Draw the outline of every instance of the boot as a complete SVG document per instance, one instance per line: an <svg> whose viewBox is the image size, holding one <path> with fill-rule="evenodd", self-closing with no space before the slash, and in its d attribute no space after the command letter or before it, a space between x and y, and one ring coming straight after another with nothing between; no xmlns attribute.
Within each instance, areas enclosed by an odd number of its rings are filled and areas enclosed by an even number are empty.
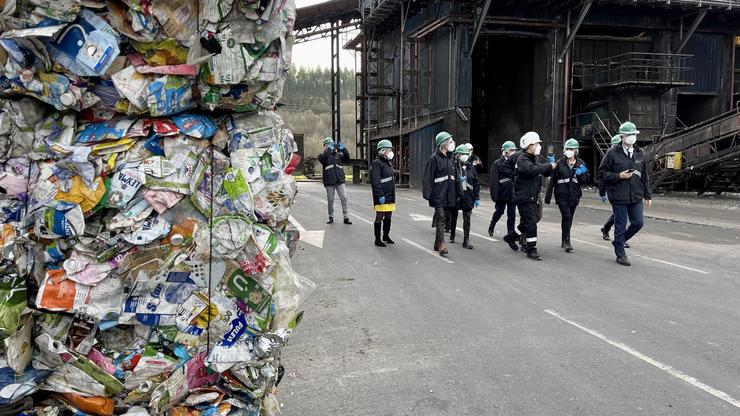
<svg viewBox="0 0 740 416"><path fill-rule="evenodd" d="M436 252L439 252L440 243L439 241L435 241L434 244L434 248L432 249Z"/></svg>
<svg viewBox="0 0 740 416"><path fill-rule="evenodd" d="M489 225L488 232L489 236L492 237L493 237L494 233L494 225L492 223Z"/></svg>
<svg viewBox="0 0 740 416"><path fill-rule="evenodd" d="M391 226L391 218L387 218L383 220L383 241L388 244L395 244L393 240L389 237L389 234Z"/></svg>
<svg viewBox="0 0 740 416"><path fill-rule="evenodd" d="M380 237L381 233L381 225L383 225L379 222L375 222L374 224L375 244L376 246L381 247L386 247L386 244L384 244Z"/></svg>
<svg viewBox="0 0 740 416"><path fill-rule="evenodd" d="M464 239L462 246L463 248L472 250L474 247L470 244L469 239Z"/></svg>
<svg viewBox="0 0 740 416"><path fill-rule="evenodd" d="M513 251L517 251L520 249L519 248L516 243L516 238L515 236L510 234L511 235L505 235L503 239L509 246Z"/></svg>
<svg viewBox="0 0 740 416"><path fill-rule="evenodd" d="M450 231L450 235L449 240L450 244L454 244L455 242L455 229L453 229Z"/></svg>
<svg viewBox="0 0 740 416"><path fill-rule="evenodd" d="M333 224L334 220L333 217L329 217L328 222L327 220L326 224Z"/></svg>
<svg viewBox="0 0 740 416"><path fill-rule="evenodd" d="M565 248L566 240L564 237L561 237L561 248L563 249Z"/></svg>
<svg viewBox="0 0 740 416"><path fill-rule="evenodd" d="M538 261L541 260L541 256L539 255L536 247L532 245L528 245L527 248L527 258Z"/></svg>
<svg viewBox="0 0 740 416"><path fill-rule="evenodd" d="M448 253L448 249L444 241L441 241L439 247L439 252L441 256L446 256Z"/></svg>
<svg viewBox="0 0 740 416"><path fill-rule="evenodd" d="M601 231L603 240L608 241L610 241L611 240L609 234L605 229L603 226L600 230Z"/></svg>
<svg viewBox="0 0 740 416"><path fill-rule="evenodd" d="M570 238L566 238L564 241L564 248L565 252L570 253L573 251L573 248L570 241Z"/></svg>

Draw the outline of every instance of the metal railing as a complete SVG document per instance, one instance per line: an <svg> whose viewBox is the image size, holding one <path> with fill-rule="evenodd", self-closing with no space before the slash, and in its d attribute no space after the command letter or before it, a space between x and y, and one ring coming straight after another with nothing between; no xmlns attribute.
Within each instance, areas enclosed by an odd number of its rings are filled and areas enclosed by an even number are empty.
<svg viewBox="0 0 740 416"><path fill-rule="evenodd" d="M598 113L594 112L574 114L570 116L570 128L571 132L578 130L581 137L590 137L602 157L611 146L611 139L612 135L608 126ZM588 131L584 131L585 127Z"/></svg>
<svg viewBox="0 0 740 416"><path fill-rule="evenodd" d="M692 85L687 76L688 71L692 69L688 64L693 55L656 53L631 52L588 63L573 63L573 75L574 81L580 81L580 89L584 90L631 85L650 85L679 86Z"/></svg>

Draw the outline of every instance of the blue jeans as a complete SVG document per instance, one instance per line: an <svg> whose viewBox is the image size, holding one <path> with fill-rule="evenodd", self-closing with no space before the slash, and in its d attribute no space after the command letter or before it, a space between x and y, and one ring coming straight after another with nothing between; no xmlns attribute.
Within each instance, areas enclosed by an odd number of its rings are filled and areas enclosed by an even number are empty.
<svg viewBox="0 0 740 416"><path fill-rule="evenodd" d="M616 257L625 257L625 251L624 244L637 234L644 225L643 218L643 201L630 204L612 204L614 216L614 238L613 243L615 250ZM630 223L629 227L626 226L628 219Z"/></svg>
<svg viewBox="0 0 740 416"><path fill-rule="evenodd" d="M494 228L497 223L501 218L505 211L507 216L507 229L508 235L512 235L515 233L516 205L512 202L495 202L495 209L490 225L491 228Z"/></svg>

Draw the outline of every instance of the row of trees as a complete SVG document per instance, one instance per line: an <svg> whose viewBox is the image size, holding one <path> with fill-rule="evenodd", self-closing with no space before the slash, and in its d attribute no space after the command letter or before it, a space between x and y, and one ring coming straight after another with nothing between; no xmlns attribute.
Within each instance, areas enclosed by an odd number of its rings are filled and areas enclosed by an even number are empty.
<svg viewBox="0 0 740 416"><path fill-rule="evenodd" d="M286 80L285 89L281 103L286 107L313 108L320 110L331 107L331 76L330 69L326 68L306 68L303 67L289 72ZM340 91L342 100L354 100L355 96L355 76L353 71L349 69L343 69L340 73L341 84Z"/></svg>

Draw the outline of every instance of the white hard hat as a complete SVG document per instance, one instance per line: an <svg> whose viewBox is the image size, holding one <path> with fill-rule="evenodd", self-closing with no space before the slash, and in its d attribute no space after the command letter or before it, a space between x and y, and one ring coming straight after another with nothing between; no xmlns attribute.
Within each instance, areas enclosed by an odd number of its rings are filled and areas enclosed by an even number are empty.
<svg viewBox="0 0 740 416"><path fill-rule="evenodd" d="M530 145L538 143L542 143L539 135L535 132L527 132L521 137L520 142L520 148L525 149L527 149Z"/></svg>

